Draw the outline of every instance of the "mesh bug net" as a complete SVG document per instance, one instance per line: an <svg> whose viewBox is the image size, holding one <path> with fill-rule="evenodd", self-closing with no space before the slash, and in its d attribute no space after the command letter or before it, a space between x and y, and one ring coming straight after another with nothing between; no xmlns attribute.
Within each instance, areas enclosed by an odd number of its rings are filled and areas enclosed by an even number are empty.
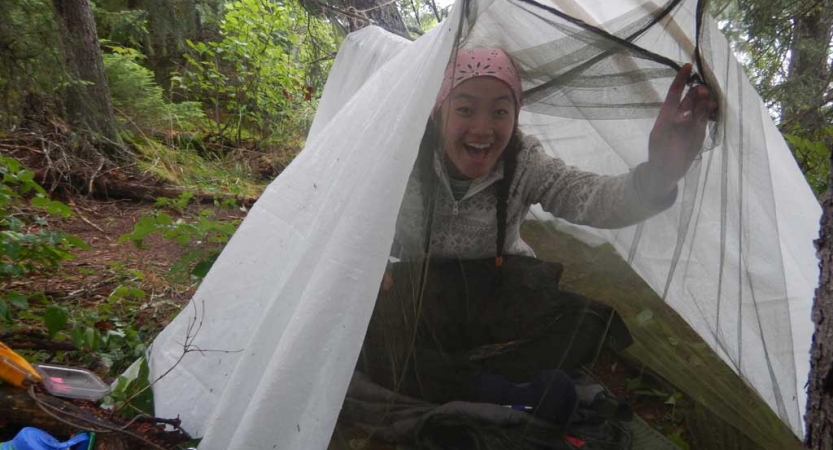
<svg viewBox="0 0 833 450"><path fill-rule="evenodd" d="M154 387L156 415L182 417L185 429L204 438L200 448L325 448L343 403L346 413L383 405L366 424L401 426L415 417L435 417L439 403L458 412L468 406L454 401L475 398L491 403L489 383L539 381L548 389L560 381L550 370L592 365L603 346L626 352L696 400L704 428L714 416L736 428L753 447L788 448L797 444L787 429L800 435L810 331L809 307L817 276L812 243L820 210L762 104L700 1L645 2L495 1L461 0L445 22L412 44L372 26L348 37L337 58L304 150L264 193L212 269L189 306L157 338L149 358ZM649 219L615 229L602 230L557 219L537 206L508 213L529 218L518 230L459 223L468 232L448 237L442 227L470 217L453 213L457 208L478 206L453 201L442 176L424 184L421 175L443 173L442 158L433 158L438 139L427 126L447 63L459 52L472 47L502 48L513 58L523 83L524 105L519 118L520 130L540 142L540 151L581 169L612 178L637 169L647 159L648 137L665 93L682 61L695 63L694 83L705 83L719 100L719 113L712 119L704 151L681 182L673 205ZM590 201L619 216L640 215L612 202L628 194L592 188L577 206L568 201L544 205L558 217L607 228L623 225L615 218L599 224L580 208ZM487 413L477 413L528 430L547 430L527 411ZM505 260L500 269L494 263L499 233L504 233ZM470 192L502 189L497 182L469 186ZM499 217L496 205L486 204L477 210ZM489 248L472 259L470 248ZM538 258L513 257L533 250ZM381 386L385 391L362 390L362 386ZM559 295L559 308L551 306L552 295ZM519 233L530 249L512 238ZM506 196L521 192L510 184ZM388 274L393 284L380 290Z"/></svg>

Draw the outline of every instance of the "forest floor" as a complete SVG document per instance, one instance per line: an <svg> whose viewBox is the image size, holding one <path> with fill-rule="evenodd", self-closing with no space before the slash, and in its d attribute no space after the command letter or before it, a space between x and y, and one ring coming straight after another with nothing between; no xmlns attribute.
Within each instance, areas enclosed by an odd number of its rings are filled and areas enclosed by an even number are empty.
<svg viewBox="0 0 833 450"><path fill-rule="evenodd" d="M160 208L149 202L121 201L100 201L82 197L77 197L68 202L76 214L51 225L53 229L65 232L81 238L91 247L86 250L77 250L75 260L64 263L58 272L30 278L27 282L35 284L55 299L74 293L84 292L83 297L94 303L105 299L125 280L125 274L132 274L137 287L147 294L148 301L143 309L151 308L146 318L151 330L160 330L169 320L169 313L176 313L189 300L199 282L191 278L180 279L171 275L171 269L189 251L188 247L156 234L145 238L140 246L122 237L131 233L142 218L152 216L162 210L176 221L197 217L204 211L209 211L217 221L237 223L245 218L245 209L230 209L213 206L189 205L182 210ZM168 303L171 310L161 309L158 300Z"/></svg>
<svg viewBox="0 0 833 450"><path fill-rule="evenodd" d="M74 259L64 262L55 270L33 273L26 278L13 281L2 286L3 291L13 291L30 297L28 306L12 312L16 320L10 327L0 322L0 339L33 361L87 369L96 373L107 383L113 382L116 376L138 357L156 335L186 304L195 291L199 280L171 271L193 248L164 238L158 233L144 238L141 248L129 239L124 239L144 217L152 217L162 210L174 220L187 222L207 211L215 221L236 224L245 217L245 208L226 208L191 204L180 210L162 209L149 202L93 200L83 195L63 200L73 210L73 215L64 219L50 219L44 227L52 231L69 233L86 242L90 248L76 250ZM84 343L77 351L71 350L75 344L70 329L93 328L98 336L107 336L111 333L134 335L134 339L126 340L109 339L109 345ZM56 305L68 312L65 331L50 335L39 311ZM166 448L172 443L163 437L157 440L158 429L144 424L136 424L132 429ZM90 402L78 401L78 405L88 411L96 411ZM103 417L120 422L108 412L101 411ZM0 430L6 428L0 416ZM0 432L0 442L5 433Z"/></svg>

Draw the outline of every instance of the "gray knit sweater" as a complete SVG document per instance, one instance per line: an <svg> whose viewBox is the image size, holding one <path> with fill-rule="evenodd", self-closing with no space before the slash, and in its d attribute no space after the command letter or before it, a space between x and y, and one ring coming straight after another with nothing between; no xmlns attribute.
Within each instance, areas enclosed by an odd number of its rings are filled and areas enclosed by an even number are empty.
<svg viewBox="0 0 833 450"><path fill-rule="evenodd" d="M540 203L545 211L570 222L600 228L621 228L641 222L671 206L676 198L676 192L659 202L648 201L643 188L647 167L644 163L630 172L619 176L601 176L568 166L561 160L547 155L536 138L520 135L522 147L518 154L516 170L510 186L507 208L507 224L504 254L534 256L534 251L519 237L520 226L532 205ZM449 258L472 259L496 256L497 220L496 216L497 182L503 178L503 162L499 162L491 172L473 181L466 195L459 201L454 200L442 157L438 152L434 160L434 167L441 181L436 192L430 251L432 258ZM423 254L426 219L423 212L422 185L413 173L409 180L398 218L394 245L395 255L403 259L413 259Z"/></svg>

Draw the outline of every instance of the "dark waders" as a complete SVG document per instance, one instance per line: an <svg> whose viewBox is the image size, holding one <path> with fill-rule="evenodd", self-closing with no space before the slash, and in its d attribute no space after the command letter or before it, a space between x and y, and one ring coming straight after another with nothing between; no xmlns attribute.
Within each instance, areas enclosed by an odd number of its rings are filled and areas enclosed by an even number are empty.
<svg viewBox="0 0 833 450"><path fill-rule="evenodd" d="M607 305L557 288L563 266L527 257L506 256L502 268L497 268L493 259L484 260L431 262L423 292L420 292L422 264L400 263L391 267L394 284L390 290L380 292L357 367L377 383L389 389L435 403L457 400L471 400L472 384L483 372L498 374L515 383L529 382L541 371L556 369L569 373L592 361L602 346L608 344L618 351L632 344L631 336L619 315Z"/></svg>

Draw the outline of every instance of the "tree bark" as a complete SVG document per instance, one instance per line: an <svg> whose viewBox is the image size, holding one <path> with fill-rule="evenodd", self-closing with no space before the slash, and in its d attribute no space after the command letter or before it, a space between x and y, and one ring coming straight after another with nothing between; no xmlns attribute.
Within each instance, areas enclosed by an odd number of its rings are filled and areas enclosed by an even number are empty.
<svg viewBox="0 0 833 450"><path fill-rule="evenodd" d="M69 88L66 103L67 113L72 124L92 132L113 143L119 142L117 128L108 86L104 70L103 60L91 7L90 0L53 0L53 4L62 34L67 71L77 79ZM117 157L122 155L107 155Z"/></svg>
<svg viewBox="0 0 833 450"><path fill-rule="evenodd" d="M823 213L821 221L820 237L816 242L820 259L820 283L817 289L813 309L813 320L815 327L811 349L811 361L809 377L808 399L805 418L806 426L805 445L812 450L833 450L833 193L829 188L822 201ZM833 171L831 171L831 183L833 183Z"/></svg>
<svg viewBox="0 0 833 450"><path fill-rule="evenodd" d="M145 44L147 58L146 66L153 71L155 80L166 92L170 92L172 73L178 65L184 63L183 55L187 48L185 39L201 40L202 26L198 8L194 0L130 0L127 4L128 9L146 11L148 20L148 33ZM203 7L210 7L207 3Z"/></svg>
<svg viewBox="0 0 833 450"><path fill-rule="evenodd" d="M809 12L793 19L793 31L790 48L790 57L785 88L789 95L783 95L781 129L786 132L809 133L817 136L827 124L823 117L822 109L830 81L830 68L828 64L831 36L833 32L833 0L820 0Z"/></svg>

